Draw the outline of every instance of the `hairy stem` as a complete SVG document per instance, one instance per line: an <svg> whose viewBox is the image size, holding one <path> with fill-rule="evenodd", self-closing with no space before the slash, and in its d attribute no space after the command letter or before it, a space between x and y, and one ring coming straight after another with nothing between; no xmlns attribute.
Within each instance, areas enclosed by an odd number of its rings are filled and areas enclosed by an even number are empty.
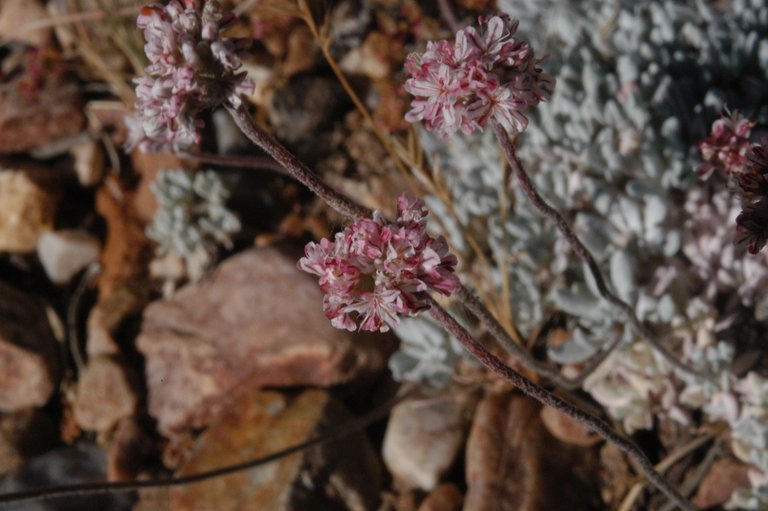
<svg viewBox="0 0 768 511"><path fill-rule="evenodd" d="M438 0L438 4L441 15L446 22L451 31L455 33L462 29L463 27L459 22L453 10L449 0Z"/></svg>
<svg viewBox="0 0 768 511"><path fill-rule="evenodd" d="M228 111L237 125L248 138L281 165L289 174L307 187L316 195L338 212L352 219L372 216L372 211L358 204L329 186L325 182L279 142L255 123L251 116L245 109L226 106Z"/></svg>
<svg viewBox="0 0 768 511"><path fill-rule="evenodd" d="M662 476L656 470L651 462L644 453L634 442L615 431L605 422L567 402L534 383L504 363L485 348L440 305L429 296L430 314L449 332L475 357L485 366L493 372L515 386L525 394L544 405L549 406L563 413L594 431L607 441L614 444L634 461L648 481L685 511L695 511L695 507L690 503Z"/></svg>
<svg viewBox="0 0 768 511"><path fill-rule="evenodd" d="M521 189L535 208L555 225L576 255L586 264L602 298L620 310L627 318L635 331L647 342L677 368L702 377L707 376L694 369L687 366L671 353L655 339L644 324L639 320L632 307L617 296L610 290L602 273L596 261L591 253L570 227L562 215L544 200L536 189L516 154L514 146L504 128L497 123L492 122L493 130L517 179Z"/></svg>
<svg viewBox="0 0 768 511"><path fill-rule="evenodd" d="M664 472L700 447L714 438L723 430L713 431L696 438L676 449L663 460L655 466L659 472ZM634 484L627 493L616 511L630 511L635 508L635 504L643 489L644 483L641 481ZM707 466L704 462L701 466Z"/></svg>
<svg viewBox="0 0 768 511"><path fill-rule="evenodd" d="M208 164L242 168L249 168L255 170L271 171L286 175L290 175L284 167L270 158L236 155L224 155L208 153L195 153L183 151L175 154L180 158Z"/></svg>

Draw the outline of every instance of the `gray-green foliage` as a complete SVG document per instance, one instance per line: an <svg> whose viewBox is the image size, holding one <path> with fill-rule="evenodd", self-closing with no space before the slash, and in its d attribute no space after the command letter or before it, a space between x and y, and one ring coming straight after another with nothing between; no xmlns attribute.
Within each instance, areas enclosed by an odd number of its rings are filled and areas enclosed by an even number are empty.
<svg viewBox="0 0 768 511"><path fill-rule="evenodd" d="M522 19L520 34L529 34L550 56L542 65L558 79L552 100L532 112L529 128L518 140L519 153L541 193L570 220L620 294L625 294L643 320L665 323L686 310L686 296L670 280L666 266L683 267L687 264L678 254L695 252L683 242L688 213L682 207L691 188L698 186L694 170L699 159L696 143L704 137L718 110L728 104L764 119L768 80L768 9L763 1L734 1L731 12L717 13L702 2L590 0L575 2L504 0L499 5L511 15ZM610 325L616 317L603 307L584 307L582 303L600 303L585 283L580 266L551 226L547 225L513 184L505 191L497 146L491 133L441 143L429 134L422 135L422 144L447 181L459 219L481 240L485 239L496 260L511 259L509 274L517 322L526 329L538 324L549 310L560 309L580 319L573 332L583 340L588 331L593 338L581 353L584 358L611 337ZM693 267L703 271L678 272L677 281L707 280L703 257L694 259ZM466 251L467 245L459 228L449 225L452 244ZM512 212L501 222L499 194L507 193ZM493 285L500 286L501 272L489 275ZM723 280L718 291L732 291ZM672 287L676 292L674 301L666 294Z"/></svg>
<svg viewBox="0 0 768 511"><path fill-rule="evenodd" d="M690 245L697 240L685 235L694 213L684 207L692 190L701 186L693 172L698 160L696 142L704 137L718 110L728 104L763 119L768 79L768 11L763 2L735 1L731 12L717 13L701 2L596 0L580 2L509 0L500 2L511 15L522 18L521 33L529 31L551 56L543 66L559 80L551 102L540 105L532 115L528 131L518 139L518 151L543 195L566 215L596 257L615 292L634 307L639 319L654 324L661 333L687 323L690 295L707 286L718 286L706 296L712 302L718 293L737 293L746 306L750 298L739 279L709 279L701 267L712 263L712 259L691 257L702 249ZM487 240L487 249L496 262L511 261L508 274L516 323L528 331L557 309L572 318L572 341L549 353L558 362L575 362L590 356L613 337L623 319L601 300L587 273L558 236L513 184L504 190L503 171L493 136L488 133L443 144L424 133L423 144L451 190L458 217L478 240ZM467 251L461 229L453 227L448 234L455 246ZM500 220L500 195L506 192L511 210L505 221ZM698 233L714 247L728 245L732 240ZM502 271L487 273L489 287L501 288ZM631 329L624 328L626 343L635 341ZM732 257L719 264L739 265ZM731 275L730 266L718 274Z"/></svg>
<svg viewBox="0 0 768 511"><path fill-rule="evenodd" d="M657 325L662 331L675 321L684 323L690 291L711 284L699 266L708 264L702 257L688 262L682 254L692 253L690 237L683 236L690 213L683 207L690 189L700 186L694 171L698 158L696 143L704 137L718 111L727 104L763 119L768 91L768 13L764 1L735 1L730 12L718 13L702 2L591 0L568 2L532 0L501 0L500 7L521 20L521 36L529 35L549 56L542 66L558 78L553 98L532 112L530 125L516 145L540 192L569 219L590 250L594 253L614 290L634 307L639 318ZM423 132L422 144L450 188L459 220L497 261L511 261L508 272L516 323L528 331L557 309L574 317L572 343L550 353L564 362L585 359L610 340L622 318L602 303L581 266L552 227L531 206L513 182L504 190L498 148L491 133L442 142ZM454 247L469 253L461 228L448 220L448 234ZM740 286L714 280L718 292L737 292L748 306ZM503 272L496 270L486 274L487 286L500 288ZM507 194L510 210L505 221L500 219L500 194ZM440 205L428 198L429 205L439 213ZM627 342L632 340L631 329L625 329Z"/></svg>
<svg viewBox="0 0 768 511"><path fill-rule="evenodd" d="M158 243L157 251L159 255L172 254L182 257L188 262L193 258L199 258L202 252L206 261L210 261L216 253L219 246L230 248L232 244L232 235L241 230L241 224L237 216L227 208L226 202L230 195L228 186L218 173L213 171L203 171L195 172L187 170L167 169L159 172L151 188L157 198L158 208L152 222L147 228L147 235Z"/></svg>
<svg viewBox="0 0 768 511"><path fill-rule="evenodd" d="M393 354L389 361L389 367L395 380L421 383L430 386L438 387L444 385L455 374L457 365L462 357L463 351L459 343L435 323L425 318L403 318L394 330L397 335L401 340L401 345L398 351Z"/></svg>
<svg viewBox="0 0 768 511"><path fill-rule="evenodd" d="M571 207L594 199L592 192L609 184L618 192L624 192L630 181L649 181L655 186L669 187L691 179L690 169L698 157L695 145L707 132L714 117L724 106L744 109L751 116L766 121L768 62L768 12L763 1L736 1L730 13L717 13L703 3L662 0L625 3L614 0L594 0L570 4L569 17L541 16L535 32L550 34L551 60L558 82L551 102L536 109L535 118L520 144L522 153L544 163L541 168L558 173L577 172L583 175L568 191L568 197L558 197ZM534 11L539 2L532 0L505 0L509 13Z"/></svg>
<svg viewBox="0 0 768 511"><path fill-rule="evenodd" d="M739 109L760 123L768 123L768 8L765 0L734 0L723 13L715 10L714 3L699 1L648 0L642 1L600 0L565 2L554 0L499 0L499 7L521 20L520 35L529 38L550 57L542 66L558 80L552 99L531 112L529 129L515 142L520 156L544 197L563 213L596 257L613 290L634 308L639 319L650 324L661 340L676 350L704 339L733 341L720 334L738 306L756 309L757 319L765 319L765 283L768 279L768 256L739 256L734 248L733 211L723 184L699 182L694 171L700 159L697 146L722 108ZM554 229L534 210L512 181L506 191L502 182L503 170L492 134L486 133L465 141L441 144L425 133L422 143L445 178L459 217L496 261L511 260L508 271L515 322L527 333L556 310L568 314L572 339L548 354L561 364L583 360L597 352L622 328L625 342L587 381L586 389L631 430L650 426L659 414L679 420L697 406L677 395L688 382L647 345L640 342L618 313L600 299L592 281ZM733 507L762 510L768 499L767 443L744 446L737 456L760 468L761 482L734 494ZM744 429L768 418L765 402L754 406L744 392L734 394ZM486 272L486 287L502 288L503 271ZM448 234L454 245L467 252L461 229L454 225ZM511 209L505 221L500 221L500 192L507 194ZM734 377L726 367L719 380L731 381ZM687 350L688 363L695 363L697 350ZM707 398L726 392L723 386Z"/></svg>

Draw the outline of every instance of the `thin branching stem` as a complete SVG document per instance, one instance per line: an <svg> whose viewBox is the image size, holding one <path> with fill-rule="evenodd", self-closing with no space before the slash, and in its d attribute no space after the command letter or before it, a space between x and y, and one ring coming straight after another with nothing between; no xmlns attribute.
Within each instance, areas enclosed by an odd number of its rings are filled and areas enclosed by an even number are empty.
<svg viewBox="0 0 768 511"><path fill-rule="evenodd" d="M505 364L485 348L443 308L429 296L430 312L432 317L457 339L469 352L491 371L516 387L526 395L545 405L556 409L594 431L607 441L615 445L631 458L648 481L685 511L695 511L695 507L684 498L657 470L645 454L634 442L618 433L601 419L582 410L536 384Z"/></svg>
<svg viewBox="0 0 768 511"><path fill-rule="evenodd" d="M362 416L350 420L335 427L331 430L308 440L262 457L208 471L187 476L157 480L90 483L41 488L28 491L0 494L0 508L10 504L14 505L23 502L46 500L65 497L93 495L108 493L112 494L123 493L152 488L177 487L184 486L251 469L308 449L317 445L334 442L365 428L385 417L395 405L411 394L415 387L406 385L393 397Z"/></svg>
<svg viewBox="0 0 768 511"><path fill-rule="evenodd" d="M587 378L600 367L621 342L622 338L622 332L617 332L606 348L587 362L581 370L578 375L573 378L566 378L562 377L554 381L567 390L574 390L580 388Z"/></svg>
<svg viewBox="0 0 768 511"><path fill-rule="evenodd" d="M459 22L455 14L451 5L450 0L438 0L438 4L441 15L446 22L451 31L455 33L459 32L463 27Z"/></svg>
<svg viewBox="0 0 768 511"><path fill-rule="evenodd" d="M537 360L523 347L513 339L499 322L484 305L480 299L463 284L456 293L458 299L480 322L486 330L500 345L517 358L522 366L534 372L566 390L572 390L580 387L584 380L599 367L620 343L621 335L617 335L605 350L591 360L587 364L577 377L570 379L563 376L556 370Z"/></svg>
<svg viewBox="0 0 768 511"><path fill-rule="evenodd" d="M68 25L81 22L99 21L109 17L130 17L134 16L139 12L140 6L136 5L120 8L113 12L109 12L105 9L98 9L51 16L25 23L11 30L5 37L9 40L13 40L13 36L29 33L36 30L63 25Z"/></svg>
<svg viewBox="0 0 768 511"><path fill-rule="evenodd" d="M609 288L603 275L594 257L559 212L546 202L536 189L519 159L517 155L513 144L504 128L494 121L492 124L494 132L514 173L517 178L520 188L534 207L555 225L576 255L585 263L593 279L602 298L617 308L624 314L635 331L647 342L677 368L698 376L706 377L708 376L686 365L659 343L644 324L640 321L632 307L613 293Z"/></svg>
<svg viewBox="0 0 768 511"><path fill-rule="evenodd" d="M195 153L183 151L175 154L179 158L198 162L208 164L232 167L245 168L256 170L270 171L286 175L290 175L284 167L271 158L238 155L205 153Z"/></svg>
<svg viewBox="0 0 768 511"><path fill-rule="evenodd" d="M481 323L486 330L502 347L515 356L522 366L552 381L558 380L562 377L557 371L535 360L519 343L515 342L499 322L491 313L478 297L468 288L462 284L455 294L461 304L469 310Z"/></svg>
<svg viewBox="0 0 768 511"><path fill-rule="evenodd" d="M710 441L723 431L723 429L713 431L696 438L685 444L679 447L672 452L664 459L656 465L656 469L661 472L664 472L703 445ZM636 501L639 497L643 489L644 483L641 481L634 484L627 493L616 511L630 511L635 508Z"/></svg>
<svg viewBox="0 0 768 511"><path fill-rule="evenodd" d="M228 111L237 125L248 138L281 165L292 176L307 187L317 196L338 212L354 220L359 218L372 216L372 211L356 203L344 195L338 192L325 183L318 175L313 172L302 162L271 135L261 128L244 108L235 108L231 106L227 106Z"/></svg>

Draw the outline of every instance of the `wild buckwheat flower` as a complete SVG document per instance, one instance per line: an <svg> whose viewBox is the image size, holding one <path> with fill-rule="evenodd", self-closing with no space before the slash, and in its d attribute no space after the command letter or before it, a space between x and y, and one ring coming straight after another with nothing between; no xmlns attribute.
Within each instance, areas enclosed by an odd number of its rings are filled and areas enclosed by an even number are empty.
<svg viewBox="0 0 768 511"><path fill-rule="evenodd" d="M372 218L359 219L335 236L334 240L323 239L318 243L309 242L305 248L305 256L297 263L300 269L318 276L321 289L325 294L323 304L325 314L336 328L385 332L398 324L398 315L412 315L428 307L425 293L431 289L448 296L459 287L460 283L454 272L457 258L448 252L448 247L444 237L432 238L426 231L426 210L422 200L411 200L403 193L397 200L398 217L395 223L387 222L379 212L375 212Z"/></svg>
<svg viewBox="0 0 768 511"><path fill-rule="evenodd" d="M554 78L542 71L529 43L513 38L519 22L503 15L492 17L486 21L480 20L481 30L469 27L457 32L454 44L447 41L429 42L424 54L412 53L407 57L405 68L412 76L405 82L405 90L416 97L411 104L412 108L405 116L409 122L424 121L426 127L445 138L460 129L466 134L483 128L492 117L511 133L521 132L527 127L527 118L522 114L526 109L550 98L555 82Z"/></svg>
<svg viewBox="0 0 768 511"><path fill-rule="evenodd" d="M129 137L125 147L129 150L137 146L146 151L154 151L163 149L180 150L200 142L199 129L204 125L197 117L200 112L227 101L237 108L241 103L241 94L251 94L253 85L244 72L236 73L242 65L237 53L244 46L242 41L220 37L220 31L235 18L231 13L222 13L218 2L214 0L171 0L167 5L153 4L142 8L137 19L137 26L144 31L146 43L144 49L151 64L145 69L146 75L135 79L137 100L135 117L128 119Z"/></svg>
<svg viewBox="0 0 768 511"><path fill-rule="evenodd" d="M728 176L737 175L741 173L748 162L747 154L751 146L749 139L750 133L754 123L741 115L739 111L734 111L732 114L728 112L713 123L711 134L698 144L704 161L698 168L697 172L702 179L707 179L714 171L719 169Z"/></svg>

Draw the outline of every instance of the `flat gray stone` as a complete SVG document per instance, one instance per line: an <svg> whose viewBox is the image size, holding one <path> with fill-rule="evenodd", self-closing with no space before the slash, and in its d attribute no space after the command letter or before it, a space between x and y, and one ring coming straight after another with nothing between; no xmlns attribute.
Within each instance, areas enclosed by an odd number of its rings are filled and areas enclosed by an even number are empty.
<svg viewBox="0 0 768 511"><path fill-rule="evenodd" d="M463 447L469 428L476 399L473 392L458 391L454 389L433 397L410 398L398 404L393 410L387 426L383 447L383 456L386 465L395 478L398 484L409 489L434 490L445 474L452 466Z"/></svg>

